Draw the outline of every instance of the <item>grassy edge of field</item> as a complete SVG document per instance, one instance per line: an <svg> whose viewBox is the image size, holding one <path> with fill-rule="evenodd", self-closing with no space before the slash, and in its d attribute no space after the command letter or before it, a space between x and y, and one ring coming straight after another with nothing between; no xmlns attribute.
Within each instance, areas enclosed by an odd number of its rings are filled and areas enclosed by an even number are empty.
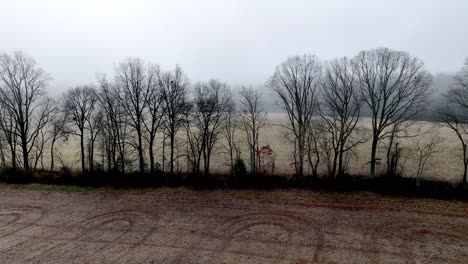
<svg viewBox="0 0 468 264"><path fill-rule="evenodd" d="M186 187L168 188L170 187L146 188L125 188L103 187L86 187L74 185L61 185L34 183L22 184L11 184L1 183L0 188L7 188L44 191L53 191L77 193L97 193L101 192L132 195L145 194L156 195L168 197L172 196L179 198L194 195L201 199L220 200L224 198L265 203L280 203L285 205L311 207L321 206L338 208L350 210L370 209L396 211L404 211L431 214L436 214L465 217L468 216L468 202L459 200L443 200L431 198L419 198L380 194L368 191L350 191L346 192L296 189L292 188L288 189L255 190L249 189L228 189L198 190Z"/></svg>
<svg viewBox="0 0 468 264"><path fill-rule="evenodd" d="M103 187L84 186L76 185L65 184L67 185L56 184L30 183L0 183L0 188L9 187L15 189L35 190L46 191L57 191L66 192L85 193L98 192L102 191L120 193L141 193L146 189L136 188L125 188Z"/></svg>

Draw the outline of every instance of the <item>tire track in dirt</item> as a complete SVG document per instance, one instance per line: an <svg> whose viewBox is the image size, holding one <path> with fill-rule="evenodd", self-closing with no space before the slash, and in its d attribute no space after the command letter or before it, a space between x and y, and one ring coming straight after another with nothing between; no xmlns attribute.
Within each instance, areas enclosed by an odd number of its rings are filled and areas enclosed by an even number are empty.
<svg viewBox="0 0 468 264"><path fill-rule="evenodd" d="M207 263L216 263L220 262L220 256L227 254L232 254L268 260L268 264L277 261L289 261L280 254L257 254L251 250L246 252L236 251L229 247L230 243L235 243L236 234L242 233L243 229L255 232L256 227L270 227L280 231L281 235L278 240L273 238L263 240L252 237L248 240L252 243L261 243L269 247L279 247L284 246L281 251L285 252L290 251L289 244L296 239L293 233L297 230L299 225L303 229L304 224L292 224L299 221L304 222L306 220L286 212L280 212L272 210L261 210L261 207L248 207L221 203L209 204L201 204L197 202L190 203L178 201L173 201L167 200L171 204L165 203L168 209L172 212L182 212L185 218L189 217L197 222L204 222L204 226L186 235L190 237L190 244L164 245L168 248L180 249L175 256L169 263ZM202 254L203 260L196 260L197 255ZM157 247L165 247L158 243ZM230 216L223 216L224 213ZM200 212L206 212L201 215ZM223 212L220 216L219 212Z"/></svg>
<svg viewBox="0 0 468 264"><path fill-rule="evenodd" d="M53 260L74 261L78 260L84 262L98 259L102 257L107 261L111 261L127 254L145 240L153 230L153 226L155 222L153 218L143 213L134 211L119 211L97 215L75 225L70 229L76 229L77 233L72 238L61 240L58 244L39 255L34 256L32 260L40 262L53 259ZM124 246L115 252L109 253L115 249Z"/></svg>
<svg viewBox="0 0 468 264"><path fill-rule="evenodd" d="M368 238L366 246L370 249L375 249L368 251L372 253L367 255L371 263L378 263L387 257L390 253L395 257L400 257L403 262L410 263L419 263L423 262L428 263L439 262L443 262L451 259L457 261L453 257L464 259L468 259L468 246L465 244L468 236L468 230L460 226L453 225L449 223L431 223L420 221L416 221L409 219L401 219L397 218L392 221L388 221L368 230L366 236ZM391 245L395 250L387 251L377 250L377 248L387 248Z"/></svg>
<svg viewBox="0 0 468 264"><path fill-rule="evenodd" d="M0 208L0 239L9 236L25 229L38 222L44 215L44 211L41 207L31 206L19 206L21 207Z"/></svg>
<svg viewBox="0 0 468 264"><path fill-rule="evenodd" d="M353 262L357 263L376 262L450 262L461 263L468 258L468 221L459 215L420 212L399 207L391 208L355 204L325 203L314 201L287 202L262 199L248 201L229 197L207 199L203 196L168 197L157 199L155 195L115 195L97 200L95 194L86 194L86 196L70 195L59 200L52 196L45 197L41 204L48 209L46 216L34 222L34 213L16 210L12 207L0 214L0 244L3 248L15 244L10 250L0 252L0 263L29 263L33 262L62 263L78 262L83 263L137 263L153 261L157 263L307 263ZM31 204L32 198L20 198L16 205ZM28 224L29 228L7 234Z"/></svg>
<svg viewBox="0 0 468 264"><path fill-rule="evenodd" d="M29 239L15 236L16 234L33 226L44 217L45 213L44 209L38 206L19 206L13 207L0 208L0 253L8 250L24 243Z"/></svg>
<svg viewBox="0 0 468 264"><path fill-rule="evenodd" d="M223 254L237 254L254 258L256 257L282 261L286 260L295 261L305 257L311 260L318 260L322 251L324 240L320 223L303 218L290 213L272 212L254 212L226 218L222 224L213 230L213 235L221 240L221 245L217 248L216 253L209 261L211 263L221 263L223 259ZM307 245L306 253L302 247L302 252L306 256L300 256L297 251L297 244Z"/></svg>

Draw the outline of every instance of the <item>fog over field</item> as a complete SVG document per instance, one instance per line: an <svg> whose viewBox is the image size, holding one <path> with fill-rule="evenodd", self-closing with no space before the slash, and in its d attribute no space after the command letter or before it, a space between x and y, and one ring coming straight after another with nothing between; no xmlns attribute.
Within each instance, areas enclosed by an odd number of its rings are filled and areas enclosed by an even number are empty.
<svg viewBox="0 0 468 264"><path fill-rule="evenodd" d="M438 0L388 1L359 0L355 1L334 0L322 1L293 0L289 2L261 0L228 0L224 1L208 0L197 1L183 0L134 1L124 0L95 0L72 1L49 0L31 1L2 0L0 5L2 32L0 51L11 53L16 50L21 50L34 57L55 79L49 83L49 92L55 96L73 86L95 83L97 73L112 74L114 66L128 56L139 57L168 69L175 64L181 64L193 83L212 78L220 79L235 87L243 85L263 86L277 64L292 55L315 54L325 60L346 56L353 56L361 50L383 46L406 51L424 60L428 70L433 73L455 73L464 62L468 41L467 16L468 2L461 0L442 1Z"/></svg>
<svg viewBox="0 0 468 264"><path fill-rule="evenodd" d="M259 264L364 263L468 263L468 0L23 0L0 0L0 264L9 263L194 263Z"/></svg>
<svg viewBox="0 0 468 264"><path fill-rule="evenodd" d="M68 2L50 0L38 1L6 1L1 2L3 33L0 49L0 115L1 166L31 170L55 170L133 172L148 173L233 174L241 167L242 174L263 175L278 174L335 178L345 175L358 175L373 178L384 175L464 181L468 172L466 115L468 108L468 53L467 3L463 1L339 1L291 1L287 4L276 1L92 1Z"/></svg>
<svg viewBox="0 0 468 264"><path fill-rule="evenodd" d="M462 160L460 156L462 152L461 147L455 134L441 123L424 121L414 121L415 124L413 130L421 129L425 130L436 129L444 139L443 146L443 152L435 153L422 176L427 179L433 179L454 182L460 182L463 173ZM293 147L290 141L284 137L289 132L281 126L287 124L285 113L269 113L268 116L269 121L267 126L261 130L261 134L260 145L270 145L273 151L276 161L275 173L280 174L285 174L291 176L294 172L294 167L289 164L294 161L293 152ZM368 172L369 152L370 142L367 142L357 147L351 158L349 170L349 174L360 174L364 175ZM60 144L62 162L65 166L76 169L80 167L79 141L73 138ZM405 139L402 143L406 147L402 159L402 166L407 177L413 177L416 172L418 159L413 139ZM228 161L228 157L221 145L226 143L225 140L221 140L220 145L216 148L217 154L213 157L212 166L212 172L217 173L229 173ZM371 124L369 118L364 118L359 122L359 126L365 129L361 132L368 137ZM160 146L156 150L157 160L160 164L162 161L162 147ZM241 155L244 159L248 160L247 148L243 147ZM181 161L179 166L184 172L187 168L186 162ZM320 168L321 173L326 174L326 164L322 164ZM381 163L379 169L385 172L385 164ZM184 141L185 133L179 135L180 141ZM241 141L245 137L242 133L238 133ZM378 154L384 159L384 149ZM162 143L162 138L158 136L158 141ZM96 158L97 162L100 162L101 158ZM49 161L46 159L46 167Z"/></svg>

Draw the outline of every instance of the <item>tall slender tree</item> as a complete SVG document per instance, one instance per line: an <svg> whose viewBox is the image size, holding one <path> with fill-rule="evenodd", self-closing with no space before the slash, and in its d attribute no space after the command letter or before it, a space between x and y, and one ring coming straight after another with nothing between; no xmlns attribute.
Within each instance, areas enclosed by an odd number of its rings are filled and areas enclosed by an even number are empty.
<svg viewBox="0 0 468 264"><path fill-rule="evenodd" d="M334 60L327 64L322 84L323 89L321 91L323 105L321 115L322 119L326 125L326 130L330 136L332 153L329 175L335 178L343 175L345 171L345 155L358 144L363 142L363 139L352 140L352 136L356 129L360 114L361 102L362 104L361 94L358 89L358 82L356 74L356 69L349 59L345 58Z"/></svg>
<svg viewBox="0 0 468 264"><path fill-rule="evenodd" d="M61 139L67 139L68 133L67 121L68 119L65 113L57 106L57 108L56 106L57 111L54 115L51 124L50 135L51 139L50 150L50 169L52 172L55 168L55 160L56 148L55 148L57 143Z"/></svg>
<svg viewBox="0 0 468 264"><path fill-rule="evenodd" d="M226 112L226 119L223 125L223 133L225 140L223 144L223 147L229 158L228 164L230 169L230 176L233 177L234 175L234 161L238 159L240 155L240 150L238 140L236 136L239 128L239 118L238 114L236 110L236 105L232 99L228 104Z"/></svg>
<svg viewBox="0 0 468 264"><path fill-rule="evenodd" d="M120 105L119 92L117 86L106 79L104 75L98 78L99 86L99 96L98 96L100 107L103 111L104 115L103 122L103 136L107 142L106 153L109 171L111 169L119 170L125 174L126 165L125 161L126 149L126 140L128 133L127 129L128 125L128 117L121 104Z"/></svg>
<svg viewBox="0 0 468 264"><path fill-rule="evenodd" d="M200 139L198 143L200 151L202 155L204 164L204 170L205 174L209 174L210 170L210 163L214 148L218 140L223 127L222 126L226 119L230 105L232 102L232 95L227 84L216 80L210 80L209 82L196 84L194 90L195 94L193 115L194 117L192 121L194 123L195 131Z"/></svg>
<svg viewBox="0 0 468 264"><path fill-rule="evenodd" d="M240 103L240 125L242 129L246 134L250 158L250 170L252 175L256 175L258 167L257 152L259 149L259 143L260 131L266 124L267 118L267 114L264 110L263 103L261 99L262 94L256 90L249 88L243 87L240 93L241 98Z"/></svg>
<svg viewBox="0 0 468 264"><path fill-rule="evenodd" d="M361 92L365 103L371 112L372 132L371 154L370 161L370 177L376 177L377 150L379 142L391 134L391 127L395 125L403 124L424 109L424 105L426 101L432 77L424 68L424 64L420 59L413 57L407 52L393 50L386 48L378 48L372 50L362 51L355 57L353 61L356 68L356 72Z"/></svg>
<svg viewBox="0 0 468 264"><path fill-rule="evenodd" d="M160 72L159 67L155 66L153 70L155 76L151 83L148 100L148 116L145 121L144 124L147 132L145 137L148 141L150 164L150 171L152 174L155 172L156 168L155 146L157 133L158 133L162 126L164 121L165 105L162 96L162 90L159 81Z"/></svg>
<svg viewBox="0 0 468 264"><path fill-rule="evenodd" d="M466 184L468 172L468 59L467 57L463 68L456 74L454 86L449 89L444 95L444 106L439 111L441 121L454 132L458 139L461 146L463 163L463 174L461 184Z"/></svg>
<svg viewBox="0 0 468 264"><path fill-rule="evenodd" d="M16 131L17 129L17 125L14 119L13 115L10 110L4 107L0 103L0 127L4 140L8 145L9 148L10 164L9 166L14 169L18 169L17 154L17 143L18 139Z"/></svg>
<svg viewBox="0 0 468 264"><path fill-rule="evenodd" d="M86 172L86 159L85 148L86 144L85 141L87 132L94 113L96 109L97 97L95 88L91 86L79 86L67 91L64 95L63 106L66 116L69 117L69 122L76 127L77 130L70 130L69 133L78 136L80 139L80 148L81 166L82 172Z"/></svg>
<svg viewBox="0 0 468 264"><path fill-rule="evenodd" d="M320 62L316 56L310 55L291 57L281 64L277 66L274 74L269 80L268 85L276 94L279 98L279 104L287 114L289 125L285 127L293 134L294 152L296 174L300 176L304 175L304 159L307 153L306 149L307 145L306 142L307 134L317 110L319 90L322 72L322 67Z"/></svg>
<svg viewBox="0 0 468 264"><path fill-rule="evenodd" d="M0 54L0 101L14 126L10 126L12 135L14 135L14 140L18 139L22 156L23 165L25 169L31 169L29 154L32 148L35 144L39 133L45 124L46 119L42 116L43 112L38 110L47 98L45 89L48 82L51 78L44 70L37 65L34 59L20 52L15 52L12 56L6 53Z"/></svg>
<svg viewBox="0 0 468 264"><path fill-rule="evenodd" d="M169 139L170 149L170 174L173 175L176 156L175 157L176 139L176 135L185 123L187 114L191 107L191 105L188 101L188 80L181 68L177 65L174 70L175 71L165 72L160 74L158 80L159 85L161 88L161 97L164 103L165 115L165 131Z"/></svg>
<svg viewBox="0 0 468 264"><path fill-rule="evenodd" d="M141 59L135 58L129 58L120 64L116 69L115 76L115 80L120 92L120 96L119 97L123 108L130 120L129 125L135 130L137 142L131 142L137 151L139 168L140 172L144 171L145 167L144 148L143 141L145 130L144 124L145 118L145 113L148 107L148 101L151 94L151 91L156 83L157 71L155 70L156 66L150 65L146 65Z"/></svg>

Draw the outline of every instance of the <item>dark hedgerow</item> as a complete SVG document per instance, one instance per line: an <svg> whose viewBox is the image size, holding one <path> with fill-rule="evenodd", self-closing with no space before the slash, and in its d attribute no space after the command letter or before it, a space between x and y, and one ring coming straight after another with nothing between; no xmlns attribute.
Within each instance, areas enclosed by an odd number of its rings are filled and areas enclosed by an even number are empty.
<svg viewBox="0 0 468 264"><path fill-rule="evenodd" d="M446 199L468 199L468 186L433 180L421 180L418 188L414 178L388 177L371 178L359 175L346 175L336 180L326 177L272 175L252 175L247 173L244 162L240 159L236 161L234 178L224 174L177 174L171 175L159 172L153 174L136 172L128 173L110 172L102 170L80 172L74 171L66 167L61 168L57 171L37 171L6 168L0 170L0 181L5 183L16 184L34 183L102 187L127 188L170 187L186 186L196 188L247 188L251 189L280 188L300 188L322 190L347 191L357 191L362 190L391 195L398 195L420 197L428 197Z"/></svg>

